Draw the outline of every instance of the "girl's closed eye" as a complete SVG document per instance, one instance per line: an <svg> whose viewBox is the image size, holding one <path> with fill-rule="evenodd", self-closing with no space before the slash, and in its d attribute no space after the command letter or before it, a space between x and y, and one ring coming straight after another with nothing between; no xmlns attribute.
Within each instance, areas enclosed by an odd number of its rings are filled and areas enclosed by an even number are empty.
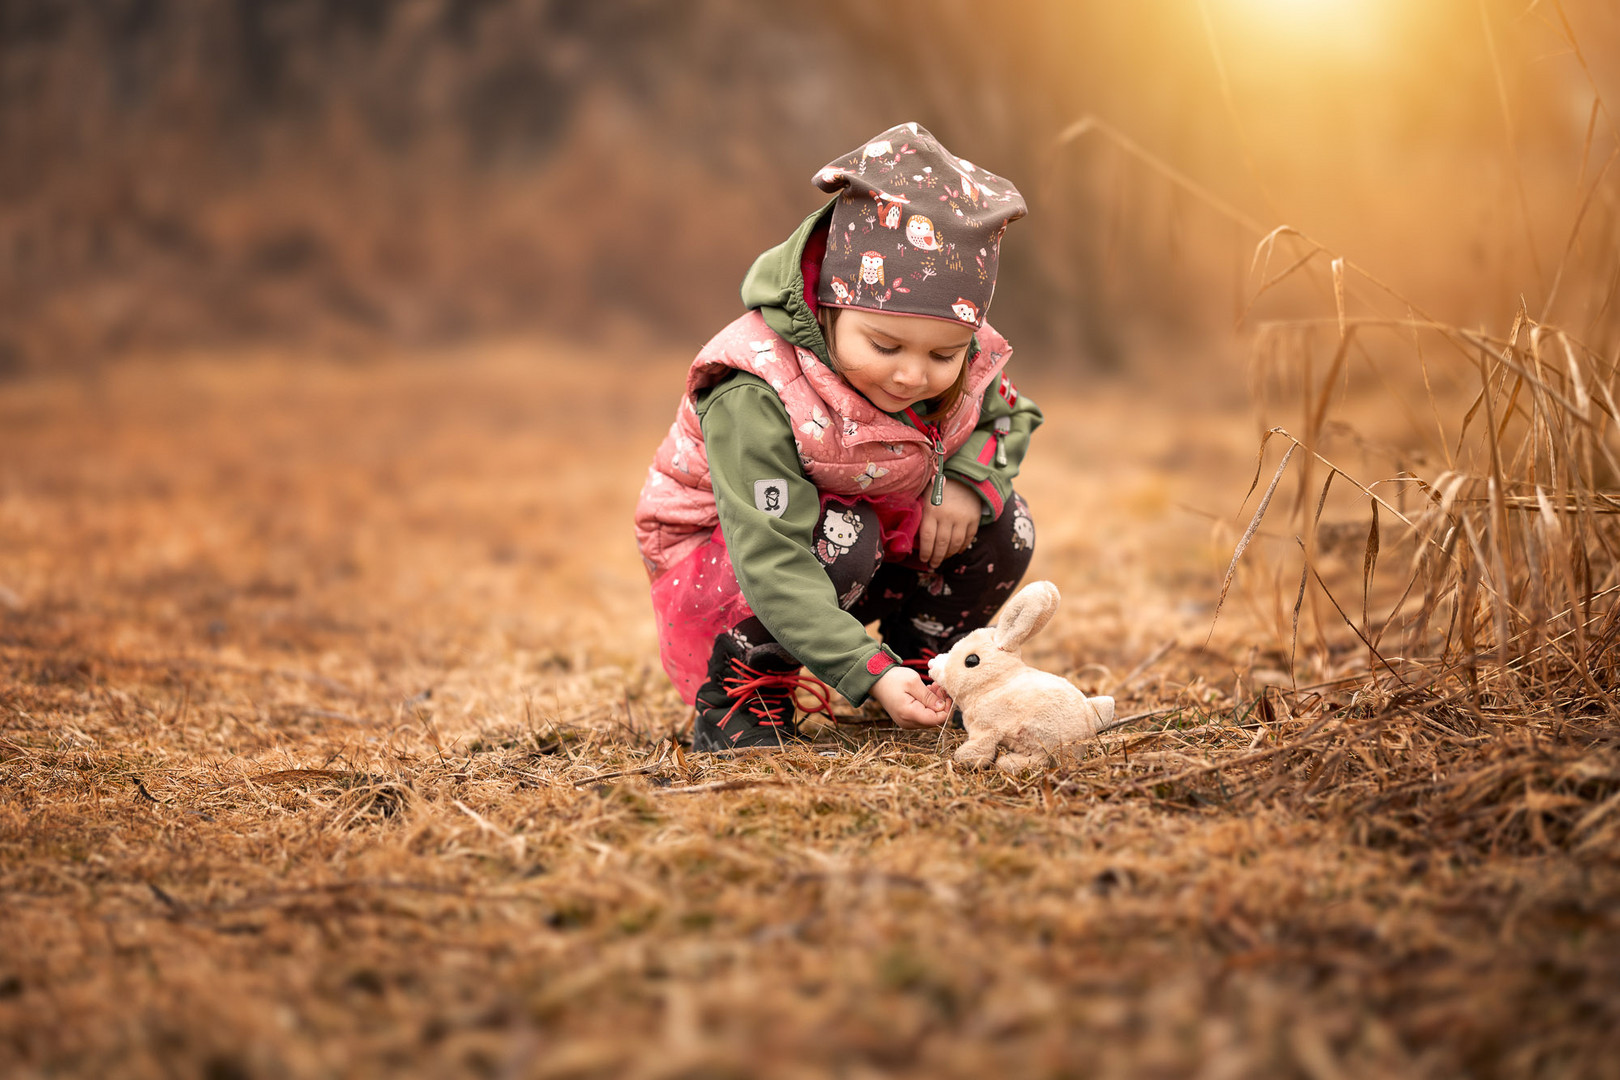
<svg viewBox="0 0 1620 1080"><path fill-rule="evenodd" d="M944 351L937 351L930 353L930 358L942 362L951 362L957 359L962 353L963 349L959 348L954 350ZM900 346L896 345L892 346L884 345L874 340L868 339L872 349L882 355L894 355L900 351Z"/></svg>

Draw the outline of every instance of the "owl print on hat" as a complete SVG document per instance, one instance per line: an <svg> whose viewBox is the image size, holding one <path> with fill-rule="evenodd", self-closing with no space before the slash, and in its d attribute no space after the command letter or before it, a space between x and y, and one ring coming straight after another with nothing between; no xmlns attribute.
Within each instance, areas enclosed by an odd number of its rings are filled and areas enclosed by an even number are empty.
<svg viewBox="0 0 1620 1080"><path fill-rule="evenodd" d="M919 214L910 217L906 225L906 238L912 246L924 251L939 251L941 246L931 219Z"/></svg>
<svg viewBox="0 0 1620 1080"><path fill-rule="evenodd" d="M813 179L825 191L839 193L828 222L829 238L816 298L827 304L933 317L982 325L993 293L1001 234L1007 223L1025 214L1025 203L1011 183L947 151L929 131L915 124L902 124L884 131L821 169Z"/></svg>
<svg viewBox="0 0 1620 1080"><path fill-rule="evenodd" d="M856 289L856 303L861 304L863 295L877 304L880 309L891 299L892 292L887 286L885 275L885 259L881 252L874 250L868 250L861 255L860 274Z"/></svg>
<svg viewBox="0 0 1620 1080"><path fill-rule="evenodd" d="M864 285L871 285L882 284L884 280L884 258L881 252L870 250L862 253L860 280Z"/></svg>
<svg viewBox="0 0 1620 1080"><path fill-rule="evenodd" d="M859 168L864 171L867 162L873 159L881 159L893 153L893 145L888 139L870 141L863 149Z"/></svg>

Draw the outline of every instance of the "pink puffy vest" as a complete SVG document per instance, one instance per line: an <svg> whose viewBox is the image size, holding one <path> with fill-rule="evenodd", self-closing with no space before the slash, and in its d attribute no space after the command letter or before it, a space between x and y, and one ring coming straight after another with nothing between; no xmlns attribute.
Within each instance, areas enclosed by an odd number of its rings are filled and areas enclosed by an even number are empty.
<svg viewBox="0 0 1620 1080"><path fill-rule="evenodd" d="M638 543L649 574L655 579L707 541L719 523L700 423L693 403L697 393L723 379L732 369L750 372L770 383L783 402L791 420L801 466L822 494L854 499L893 496L922 500L934 479L935 457L928 436L879 410L810 352L793 345L771 330L757 309L735 320L706 344L690 367L686 390L668 434L656 452L635 514ZM982 394L1004 367L1012 349L987 322L977 332L979 350L970 364L964 395L957 407L940 422L947 458L964 444L977 425Z"/></svg>

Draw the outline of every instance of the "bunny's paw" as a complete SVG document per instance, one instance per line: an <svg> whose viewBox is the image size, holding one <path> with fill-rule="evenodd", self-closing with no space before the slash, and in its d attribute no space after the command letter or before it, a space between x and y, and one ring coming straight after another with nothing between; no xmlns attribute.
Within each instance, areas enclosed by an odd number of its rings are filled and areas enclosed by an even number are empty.
<svg viewBox="0 0 1620 1080"><path fill-rule="evenodd" d="M1015 754L1002 754L995 762L996 766L1005 772L1016 775L1039 770L1045 763L1045 755Z"/></svg>
<svg viewBox="0 0 1620 1080"><path fill-rule="evenodd" d="M974 768L989 768L996 760L996 741L993 736L968 739L957 750L954 756L955 762Z"/></svg>

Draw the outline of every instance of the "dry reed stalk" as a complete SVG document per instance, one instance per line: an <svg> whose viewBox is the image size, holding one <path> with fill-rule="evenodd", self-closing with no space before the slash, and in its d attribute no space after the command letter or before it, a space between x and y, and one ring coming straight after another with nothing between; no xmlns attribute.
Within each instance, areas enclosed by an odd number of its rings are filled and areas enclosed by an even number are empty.
<svg viewBox="0 0 1620 1080"><path fill-rule="evenodd" d="M1609 312L1612 288L1598 283L1577 282L1568 273L1593 206L1613 197L1612 150L1589 178L1585 166L1599 117L1608 115L1596 94L1583 150L1578 198L1556 271L1536 319L1521 305L1503 338L1436 318L1342 255L1286 226L1267 229L1094 117L1065 131L1060 146L1092 132L1257 238L1238 325L1291 280L1325 266L1333 309L1328 317L1262 324L1250 380L1271 410L1288 400L1270 388L1295 385L1298 437L1273 424L1265 432L1249 495L1265 467L1266 442L1281 434L1291 443L1235 547L1215 599L1218 618L1235 583L1257 576L1285 596L1286 556L1255 566L1256 552L1296 532L1300 580L1291 613L1280 611L1279 656L1290 688L1260 692L1253 703L1265 721L1251 740L1227 741L1240 725L1207 728L1191 767L1156 769L1111 787L1074 777L1075 790L1168 800L1185 806L1272 806L1278 800L1363 819L1362 841L1401 849L1583 851L1617 804L1613 732L1620 540L1611 516L1620 505L1615 362L1571 328L1548 321L1560 296L1597 283L1597 320ZM1374 374L1406 415L1412 428L1383 438L1393 453L1380 458L1376 444L1358 439L1373 480L1335 459L1336 416L1346 406L1341 388L1364 368ZM1366 505L1356 566L1324 563L1322 552L1336 552L1328 492L1337 477ZM1375 358L1390 349L1381 332L1399 330L1409 343L1428 417L1421 423ZM1299 491L1287 524L1262 531L1273 493L1292 464ZM1299 686L1295 650L1316 669L1343 679L1326 693ZM1338 330L1331 361L1321 370L1310 346L1311 326L1325 322ZM1359 569L1359 618L1339 596ZM1125 743L1108 760L1128 767L1144 760ZM1374 298L1399 305L1399 317L1380 313ZM1301 616L1317 631L1302 644ZM1319 494L1312 472L1327 469Z"/></svg>

